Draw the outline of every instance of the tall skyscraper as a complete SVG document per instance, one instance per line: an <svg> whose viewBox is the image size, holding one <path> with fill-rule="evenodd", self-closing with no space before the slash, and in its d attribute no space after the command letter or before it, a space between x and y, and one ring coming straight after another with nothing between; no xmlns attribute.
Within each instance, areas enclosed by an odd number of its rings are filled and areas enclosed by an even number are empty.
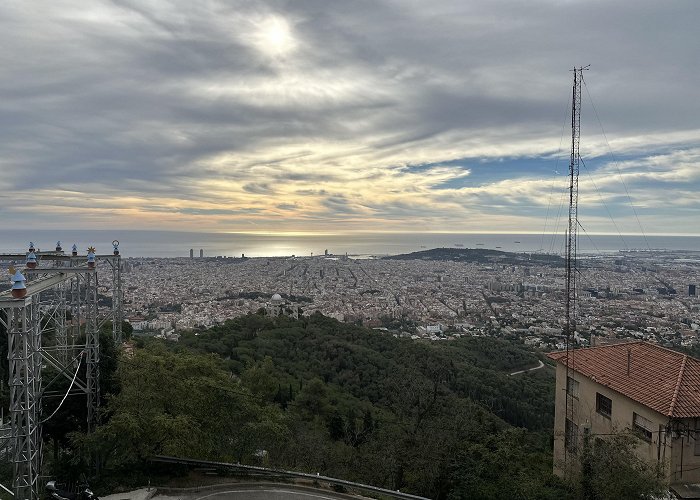
<svg viewBox="0 0 700 500"><path fill-rule="evenodd" d="M204 257L204 254L203 249L200 249L199 252L199 257L202 258Z"/></svg>
<svg viewBox="0 0 700 500"><path fill-rule="evenodd" d="M189 252L190 259L193 259L194 257L194 250L191 248Z"/></svg>

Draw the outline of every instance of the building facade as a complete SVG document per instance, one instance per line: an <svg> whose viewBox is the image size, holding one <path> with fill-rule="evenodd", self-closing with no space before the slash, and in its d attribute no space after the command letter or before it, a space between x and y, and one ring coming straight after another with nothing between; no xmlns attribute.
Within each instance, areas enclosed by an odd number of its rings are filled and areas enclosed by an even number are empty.
<svg viewBox="0 0 700 500"><path fill-rule="evenodd" d="M638 456L652 463L662 464L669 484L700 482L700 361L686 355L646 342L626 343L551 353L547 356L557 362L556 378L554 442L554 472L563 476L568 468L576 469L585 434L593 438L629 431L638 437L636 449Z"/></svg>

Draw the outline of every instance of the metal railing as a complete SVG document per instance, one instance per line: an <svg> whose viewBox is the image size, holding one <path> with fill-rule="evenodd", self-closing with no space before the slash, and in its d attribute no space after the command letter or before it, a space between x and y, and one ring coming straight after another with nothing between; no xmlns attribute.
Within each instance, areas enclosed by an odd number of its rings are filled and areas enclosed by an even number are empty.
<svg viewBox="0 0 700 500"><path fill-rule="evenodd" d="M152 462L174 463L184 465L219 468L232 469L249 472L266 476L278 476L313 480L369 492L377 493L397 499L420 500L431 500L429 498L409 494L336 478L329 477L317 474L311 474L285 470L222 462L200 460L158 455L150 458Z"/></svg>

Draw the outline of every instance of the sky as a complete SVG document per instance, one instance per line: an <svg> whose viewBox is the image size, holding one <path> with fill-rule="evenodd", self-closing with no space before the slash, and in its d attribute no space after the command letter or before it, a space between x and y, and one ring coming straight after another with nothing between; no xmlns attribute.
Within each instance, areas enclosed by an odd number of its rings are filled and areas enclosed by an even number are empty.
<svg viewBox="0 0 700 500"><path fill-rule="evenodd" d="M229 1L93 0L89 2L6 0L0 8L0 228L132 229L270 233L435 232L540 232L554 230L556 219L564 215L569 158L572 67L590 65L583 88L579 217L589 233L699 234L700 226L700 69L697 45L700 2L644 0L351 0Z"/></svg>

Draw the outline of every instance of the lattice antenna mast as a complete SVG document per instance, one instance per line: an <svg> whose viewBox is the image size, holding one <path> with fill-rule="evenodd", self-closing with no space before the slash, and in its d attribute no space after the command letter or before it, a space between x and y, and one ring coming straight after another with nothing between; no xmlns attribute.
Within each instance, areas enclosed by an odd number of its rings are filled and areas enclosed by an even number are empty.
<svg viewBox="0 0 700 500"><path fill-rule="evenodd" d="M566 247L566 323L565 327L567 355L568 362L568 352L574 339L576 328L575 314L577 253L578 203L578 185L580 158L579 148L580 140L580 122L581 106L582 74L583 70L588 68L579 67L573 69L574 76L572 94L571 129L571 146L569 172L569 202L568 225Z"/></svg>
<svg viewBox="0 0 700 500"><path fill-rule="evenodd" d="M565 310L566 366L566 392L565 417L575 423L574 408L570 400L570 385L569 381L574 363L572 347L575 341L576 323L576 288L577 254L578 204L578 187L580 156L579 150L580 136L581 94L583 79L583 71L589 69L585 67L573 68L574 77L572 91L571 130L571 144L569 174L569 202L568 225L566 240L566 287ZM567 443L564 447L565 467L565 473L568 474L569 468Z"/></svg>

